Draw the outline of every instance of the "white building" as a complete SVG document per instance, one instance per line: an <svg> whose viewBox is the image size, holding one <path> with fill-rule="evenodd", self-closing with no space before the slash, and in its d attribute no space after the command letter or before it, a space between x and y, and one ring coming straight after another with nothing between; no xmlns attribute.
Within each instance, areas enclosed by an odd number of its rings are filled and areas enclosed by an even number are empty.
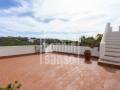
<svg viewBox="0 0 120 90"><path fill-rule="evenodd" d="M100 58L99 62L102 63L111 64L112 65L116 65L120 66L120 26L118 31L113 31L111 25L110 27L110 23L107 23L104 34L103 33L103 37L100 45Z"/></svg>

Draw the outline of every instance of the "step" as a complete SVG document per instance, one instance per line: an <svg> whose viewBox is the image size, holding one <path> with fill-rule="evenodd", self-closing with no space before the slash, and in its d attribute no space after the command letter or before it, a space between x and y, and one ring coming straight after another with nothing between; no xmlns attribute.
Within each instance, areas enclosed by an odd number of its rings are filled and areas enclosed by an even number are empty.
<svg viewBox="0 0 120 90"><path fill-rule="evenodd" d="M107 56L105 56L101 59L105 59L104 60L113 62L120 63L120 57Z"/></svg>
<svg viewBox="0 0 120 90"><path fill-rule="evenodd" d="M120 42L120 39L108 39L106 40L104 41L106 42Z"/></svg>
<svg viewBox="0 0 120 90"><path fill-rule="evenodd" d="M120 53L114 52L105 52L106 57L107 56L120 57Z"/></svg>
<svg viewBox="0 0 120 90"><path fill-rule="evenodd" d="M120 45L120 42L115 42L111 41L107 42L106 40L105 44L108 45Z"/></svg>
<svg viewBox="0 0 120 90"><path fill-rule="evenodd" d="M105 48L105 51L108 52L113 52L120 53L120 49L112 48Z"/></svg>
<svg viewBox="0 0 120 90"><path fill-rule="evenodd" d="M107 48L118 49L120 49L120 45L107 45L106 43L105 48Z"/></svg>
<svg viewBox="0 0 120 90"><path fill-rule="evenodd" d="M99 59L98 62L99 65L104 65L116 68L119 68L120 70L120 63L113 62L104 60L105 59Z"/></svg>

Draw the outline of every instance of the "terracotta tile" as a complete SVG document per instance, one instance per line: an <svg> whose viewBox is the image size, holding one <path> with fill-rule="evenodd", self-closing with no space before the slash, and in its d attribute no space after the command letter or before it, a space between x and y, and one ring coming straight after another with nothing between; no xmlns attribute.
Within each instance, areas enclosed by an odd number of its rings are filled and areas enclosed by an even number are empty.
<svg viewBox="0 0 120 90"><path fill-rule="evenodd" d="M85 63L83 58L72 56L74 55L57 54L53 53L50 53L46 54L35 55L16 57L12 58L0 59L0 86L4 86L9 83L14 81L17 80L22 84L21 90L119 90L120 88L120 70L109 67L103 67L98 65L97 63L98 62L93 60L91 64L87 64ZM56 64L55 65L56 62L61 62Z"/></svg>

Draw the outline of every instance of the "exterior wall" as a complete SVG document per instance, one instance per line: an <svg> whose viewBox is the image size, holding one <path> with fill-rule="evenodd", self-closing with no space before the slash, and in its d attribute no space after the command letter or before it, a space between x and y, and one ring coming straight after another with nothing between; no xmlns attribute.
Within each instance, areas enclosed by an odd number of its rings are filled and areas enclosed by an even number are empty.
<svg viewBox="0 0 120 90"><path fill-rule="evenodd" d="M15 55L28 54L35 53L36 52L35 47L34 45L28 45L26 46L0 46L0 57L3 56L10 56Z"/></svg>
<svg viewBox="0 0 120 90"><path fill-rule="evenodd" d="M108 33L106 39L107 40L115 40L115 39L119 40L120 38L120 31L112 31Z"/></svg>
<svg viewBox="0 0 120 90"><path fill-rule="evenodd" d="M100 44L100 57L98 57L102 59L104 57L105 53L105 44L106 43L102 42Z"/></svg>
<svg viewBox="0 0 120 90"><path fill-rule="evenodd" d="M100 58L99 62L104 63L116 65L120 66L120 26L118 31L113 31L111 25L110 27L110 23L109 22L106 26L105 32L104 32L102 40L100 44Z"/></svg>
<svg viewBox="0 0 120 90"><path fill-rule="evenodd" d="M120 26L118 31L113 31L111 25L110 27L110 23L107 23L104 34L103 35L102 42L100 43L104 42L105 44L106 40L113 40L118 39L119 41L120 37Z"/></svg>

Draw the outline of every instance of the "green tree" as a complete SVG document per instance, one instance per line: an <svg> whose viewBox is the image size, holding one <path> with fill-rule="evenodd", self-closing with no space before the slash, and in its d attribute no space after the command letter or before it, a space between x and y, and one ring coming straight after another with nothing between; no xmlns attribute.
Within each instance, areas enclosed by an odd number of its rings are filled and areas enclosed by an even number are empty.
<svg viewBox="0 0 120 90"><path fill-rule="evenodd" d="M95 47L99 47L101 40L103 35L101 34L97 34L95 38L93 37L88 37L82 36L80 39L80 45L82 46Z"/></svg>

